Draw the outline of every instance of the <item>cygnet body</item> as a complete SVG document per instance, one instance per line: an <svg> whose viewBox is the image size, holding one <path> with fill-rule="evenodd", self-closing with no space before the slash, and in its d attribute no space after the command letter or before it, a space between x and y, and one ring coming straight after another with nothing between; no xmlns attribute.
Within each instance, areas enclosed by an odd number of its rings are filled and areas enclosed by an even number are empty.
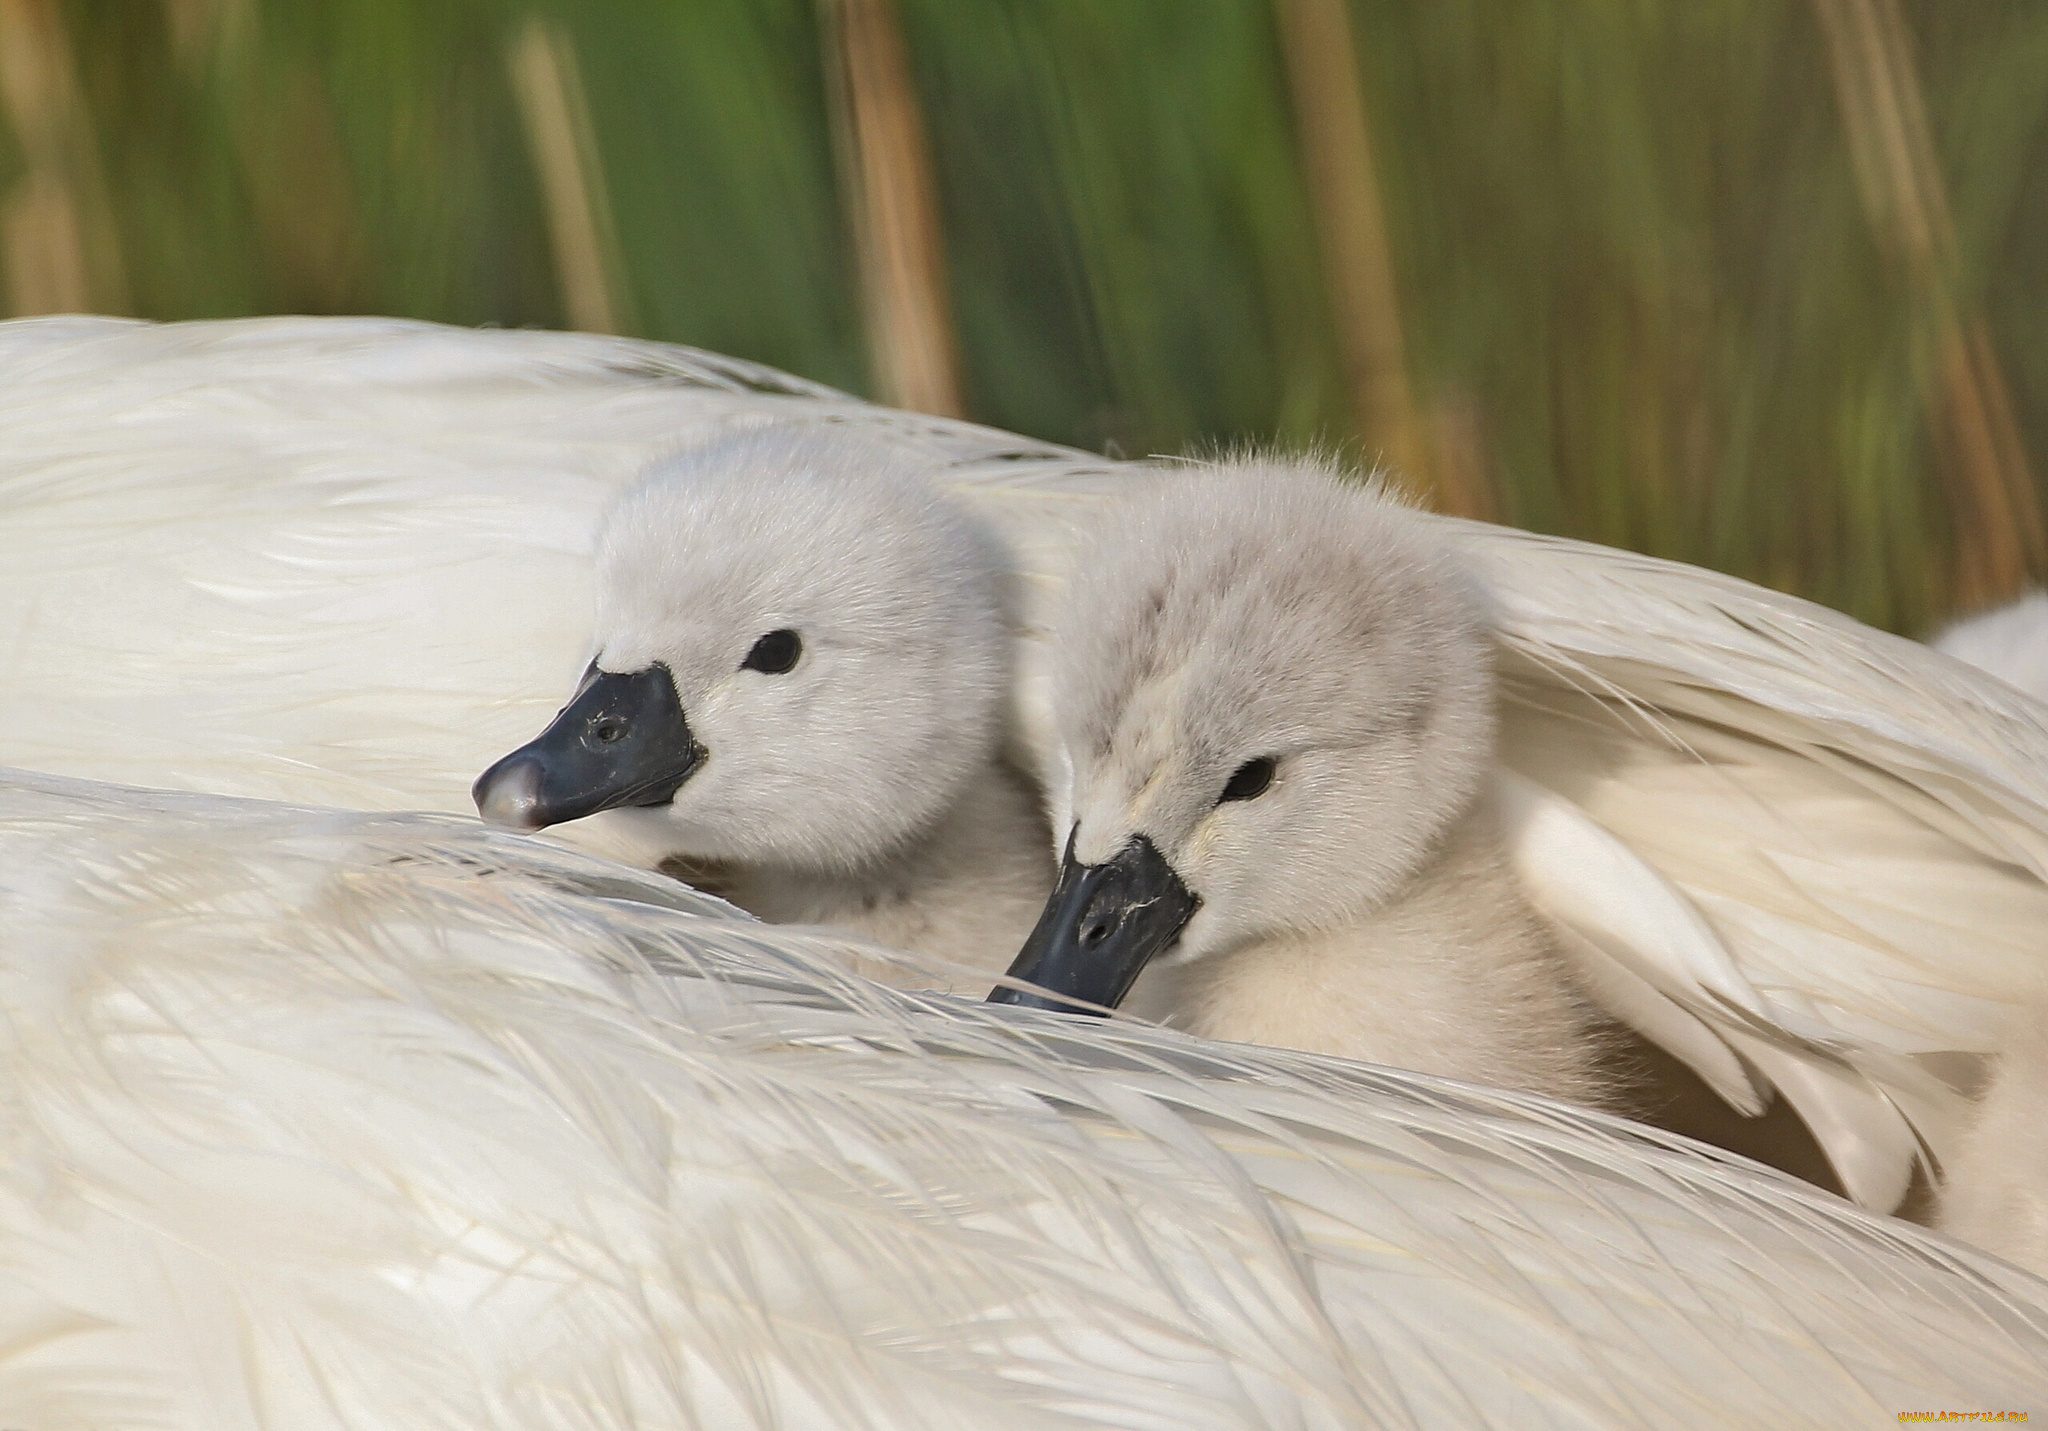
<svg viewBox="0 0 2048 1431"><path fill-rule="evenodd" d="M1343 488L1313 464L1253 463L1233 472L1192 475L1137 501L1080 567L1060 627L1053 702L1071 773L1071 835L1059 886L1011 974L1064 995L1114 1005L1149 958L1173 950L1157 992L1180 1025L1209 1036L1331 1053L1590 1102L1599 1099L1594 1024L1549 936L1510 875L1487 795L1494 734L1492 657L1479 597L1452 557L1414 514L1376 491Z"/></svg>
<svg viewBox="0 0 2048 1431"><path fill-rule="evenodd" d="M486 819L527 829L595 815L640 856L769 920L843 926L895 947L997 970L1019 942L1050 885L1049 842L1035 788L1000 753L1009 657L993 554L982 536L883 445L845 432L773 430L740 436L660 463L607 511L599 538L595 655L573 700L540 737L491 766L473 792Z"/></svg>

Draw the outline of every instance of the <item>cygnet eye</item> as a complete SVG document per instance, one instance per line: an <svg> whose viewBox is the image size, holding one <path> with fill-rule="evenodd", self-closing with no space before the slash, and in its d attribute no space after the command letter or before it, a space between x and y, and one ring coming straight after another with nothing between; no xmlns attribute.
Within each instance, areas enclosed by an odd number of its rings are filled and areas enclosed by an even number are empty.
<svg viewBox="0 0 2048 1431"><path fill-rule="evenodd" d="M759 638L741 664L741 669L752 669L768 674L784 674L794 667L802 653L802 642L798 633L788 629L781 629L766 634Z"/></svg>
<svg viewBox="0 0 2048 1431"><path fill-rule="evenodd" d="M1264 793L1270 785L1276 769L1276 761L1269 757L1260 757L1248 761L1241 765L1226 784L1218 803L1253 799Z"/></svg>

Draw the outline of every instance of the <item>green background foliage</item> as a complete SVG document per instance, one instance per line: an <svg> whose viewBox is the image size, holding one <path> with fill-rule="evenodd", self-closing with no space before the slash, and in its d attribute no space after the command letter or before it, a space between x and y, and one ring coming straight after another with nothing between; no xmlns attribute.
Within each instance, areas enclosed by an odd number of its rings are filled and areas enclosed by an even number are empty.
<svg viewBox="0 0 2048 1431"><path fill-rule="evenodd" d="M1860 193L1821 25L1807 0L1355 0L1353 20L1417 401L1461 424L1503 519L1703 563L1818 598L1879 624L1916 631L1948 609L1954 553L1921 317ZM619 326L757 359L860 392L872 385L818 9L808 0L566 0L541 7L490 0L65 0L56 4L82 99L119 271L103 305L161 319L281 312L383 312L472 324L564 324L539 178L506 69L508 38L531 13L550 19L574 46L616 237ZM935 174L971 416L1047 438L1135 455L1245 439L1358 446L1273 12L1266 0L898 0ZM1926 0L1904 10L1957 237L1956 301L1985 317L2027 452L2048 462L2048 7L2025 0ZM0 198L28 172L21 142L0 135Z"/></svg>

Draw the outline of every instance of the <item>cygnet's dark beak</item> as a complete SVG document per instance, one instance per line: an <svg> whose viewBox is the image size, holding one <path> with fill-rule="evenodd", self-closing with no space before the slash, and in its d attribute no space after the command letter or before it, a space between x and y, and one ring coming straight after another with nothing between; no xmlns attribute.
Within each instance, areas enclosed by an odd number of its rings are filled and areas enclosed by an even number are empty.
<svg viewBox="0 0 2048 1431"><path fill-rule="evenodd" d="M1146 836L1134 836L1112 860L1090 867L1075 861L1071 835L1057 883L1038 923L1007 972L1012 978L1032 983L1050 992L1113 1008L1121 1003L1149 959L1172 946L1200 902ZM1033 993L998 987L987 996L989 1001L1079 1013L1070 1004Z"/></svg>
<svg viewBox="0 0 2048 1431"><path fill-rule="evenodd" d="M519 829L538 829L617 807L666 805L706 756L689 729L669 669L658 663L634 674L591 672L582 690L538 738L494 763L474 783L471 794L484 820Z"/></svg>

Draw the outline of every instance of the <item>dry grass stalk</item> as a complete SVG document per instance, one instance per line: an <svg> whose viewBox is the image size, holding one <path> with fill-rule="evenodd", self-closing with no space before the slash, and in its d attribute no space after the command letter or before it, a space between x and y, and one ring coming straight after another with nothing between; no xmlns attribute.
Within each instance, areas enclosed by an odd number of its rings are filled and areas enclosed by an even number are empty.
<svg viewBox="0 0 2048 1431"><path fill-rule="evenodd" d="M617 247L591 123L571 40L559 27L535 15L520 24L507 50L508 75L533 153L547 217L558 283L568 322L577 330L607 333L621 332Z"/></svg>
<svg viewBox="0 0 2048 1431"><path fill-rule="evenodd" d="M262 105L245 108L232 132L271 304L287 310L344 314L372 307L369 244L356 199L356 186L330 96L315 67L296 58L276 67L266 80Z"/></svg>
<svg viewBox="0 0 2048 1431"><path fill-rule="evenodd" d="M1402 317L1347 0L1276 0L1276 14L1314 217L1347 381L1365 445L1419 486L1430 489L1436 505L1460 515L1479 515L1490 509L1481 476L1437 462L1429 424L1422 418L1409 382Z"/></svg>
<svg viewBox="0 0 2048 1431"><path fill-rule="evenodd" d="M1480 410L1470 395L1453 394L1442 397L1431 406L1430 475L1434 483L1437 508L1461 516L1490 521L1501 519L1489 476L1488 456Z"/></svg>
<svg viewBox="0 0 2048 1431"><path fill-rule="evenodd" d="M0 105L27 161L27 174L0 201L0 262L5 264L7 312L14 316L95 310L120 311L126 306L118 246L100 183L88 115L77 86L69 45L53 0L0 0Z"/></svg>
<svg viewBox="0 0 2048 1431"><path fill-rule="evenodd" d="M863 302L876 384L884 400L914 410L953 416L963 413L958 355L932 163L909 67L909 58L893 0L824 0L823 12L832 49L835 111L848 196L853 213Z"/></svg>
<svg viewBox="0 0 2048 1431"><path fill-rule="evenodd" d="M1927 400L1946 435L1942 462L1957 539L1950 595L1958 609L1967 610L2005 600L2044 574L2048 550L2040 504L2002 374L1982 320L1963 313L1957 294L1959 259L1953 221L1913 57L1909 31L1897 0L1813 0L1829 47L1835 84L1861 195L1880 245L1900 264L1930 347Z"/></svg>

